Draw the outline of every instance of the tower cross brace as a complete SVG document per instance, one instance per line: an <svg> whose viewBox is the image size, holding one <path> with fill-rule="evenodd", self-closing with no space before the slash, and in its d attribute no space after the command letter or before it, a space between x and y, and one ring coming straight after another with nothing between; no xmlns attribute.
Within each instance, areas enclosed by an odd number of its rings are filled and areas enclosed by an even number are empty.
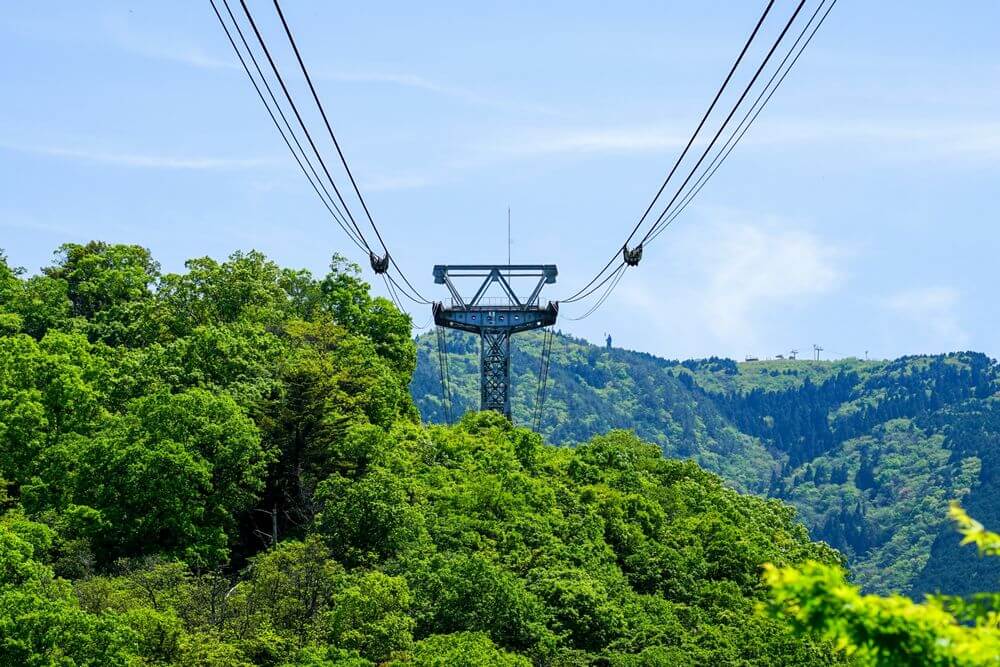
<svg viewBox="0 0 1000 667"><path fill-rule="evenodd" d="M481 343L481 409L499 411L510 419L511 413L510 360L510 337L517 333L555 324L558 313L558 302L549 302L541 307L540 294L544 285L554 283L557 275L556 265L435 265L434 270L435 283L446 285L451 296L450 303L436 302L432 306L435 325L479 334ZM472 298L464 299L455 283L455 279L479 278L481 282ZM528 297L519 296L511 285L513 278L532 278L538 280ZM487 293L492 285L498 285L504 296L499 298L486 297Z"/></svg>

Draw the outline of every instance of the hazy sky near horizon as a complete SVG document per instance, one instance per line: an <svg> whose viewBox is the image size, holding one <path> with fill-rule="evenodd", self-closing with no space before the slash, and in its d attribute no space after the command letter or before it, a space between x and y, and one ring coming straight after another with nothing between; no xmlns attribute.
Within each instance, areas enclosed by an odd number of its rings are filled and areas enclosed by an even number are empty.
<svg viewBox="0 0 1000 667"><path fill-rule="evenodd" d="M647 250L640 268L628 272L604 307L584 322L561 321L561 330L599 342L610 331L616 345L670 357L769 355L824 345L824 357L903 354L973 349L1000 356L997 260L1000 253L997 206L1000 169L1000 3L989 0L956 3L840 0L821 31L741 144L681 217ZM506 209L512 207L513 262L559 264L559 282L545 294L565 298L589 279L637 221L707 105L762 9L764 2L521 2L337 3L284 0L286 12L356 176L395 257L424 295L445 296L430 275L432 264L506 261ZM61 243L98 239L147 245L168 272L182 269L185 258L257 248L283 264L323 273L334 251L368 264L330 219L290 157L230 50L207 1L11 3L0 17L0 245L12 263L35 272ZM312 109L268 0L250 1L302 107ZM771 38L794 4L779 0L764 31ZM426 322L428 307L415 307L415 324ZM586 308L567 303L562 313L577 316ZM309 115L315 137L323 136L318 117Z"/></svg>

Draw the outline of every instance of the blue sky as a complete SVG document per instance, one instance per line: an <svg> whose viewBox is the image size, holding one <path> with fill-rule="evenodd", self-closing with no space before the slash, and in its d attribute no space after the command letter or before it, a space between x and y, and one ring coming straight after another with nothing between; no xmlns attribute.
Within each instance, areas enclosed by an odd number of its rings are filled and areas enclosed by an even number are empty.
<svg viewBox="0 0 1000 667"><path fill-rule="evenodd" d="M1000 356L997 262L1000 246L996 207L1000 177L1000 3L989 0L956 3L840 0L818 36L735 152L675 224L654 243L601 310L582 322L562 321L562 330L597 341L610 331L617 345L671 357L770 355L822 344L825 356L871 355L876 357L971 348ZM513 208L513 261L557 263L561 274L549 297L566 296L588 280L643 212L759 15L763 2L333 3L285 0L283 4L357 178L395 256L422 293L444 297L430 275L434 263L503 262L506 257L506 208ZM323 272L333 251L364 261L329 218L290 157L229 49L206 2L14 2L0 16L0 242L11 262L37 271L61 242L100 239L149 246L166 270L180 270L186 258L257 248L284 264ZM269 1L250 2L289 77L295 71ZM774 35L794 3L779 0L765 34ZM297 79L293 90L305 109L308 95ZM416 324L426 322L426 306L413 311ZM585 309L566 304L564 314L577 316Z"/></svg>

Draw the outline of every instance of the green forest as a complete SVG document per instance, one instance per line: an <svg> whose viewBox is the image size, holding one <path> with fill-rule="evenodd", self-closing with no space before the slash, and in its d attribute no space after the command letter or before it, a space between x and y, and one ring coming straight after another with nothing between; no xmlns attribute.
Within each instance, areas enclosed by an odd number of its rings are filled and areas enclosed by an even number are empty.
<svg viewBox="0 0 1000 667"><path fill-rule="evenodd" d="M1000 525L1000 496L995 492L1000 473L1000 366L982 354L960 353L882 361L842 360L838 361L782 360L739 363L725 359L673 361L557 335L552 346L547 397L541 413L541 431L550 443L572 445L614 428L631 429L646 441L658 445L666 457L692 459L740 491L781 499L793 505L813 538L830 544L846 557L854 581L870 592L921 595L925 593L971 594L1000 579L1000 563L979 558L972 547L960 548L946 517L949 500L960 500L987 525ZM514 338L514 421L532 424L542 336L529 334ZM478 342L471 336L449 332L449 360L453 398L461 413L478 402ZM418 368L411 388L425 420L444 422L435 340L430 335L418 338Z"/></svg>
<svg viewBox="0 0 1000 667"><path fill-rule="evenodd" d="M995 527L996 366L982 355L962 354L881 362L735 364L724 359L677 363L558 337L541 435L493 413L475 413L475 340L451 337L460 420L444 425L429 337L414 338L411 320L385 299L372 296L357 268L335 255L325 276L279 266L256 251L189 260L181 273L164 272L145 248L95 242L61 246L48 267L28 273L0 253L0 666L126 665L359 667L365 665L985 665L1000 657L995 572L977 554L1000 555L1000 537L976 521ZM516 352L516 423L526 423L540 338L525 335ZM949 594L916 601L888 593L940 590Z"/></svg>

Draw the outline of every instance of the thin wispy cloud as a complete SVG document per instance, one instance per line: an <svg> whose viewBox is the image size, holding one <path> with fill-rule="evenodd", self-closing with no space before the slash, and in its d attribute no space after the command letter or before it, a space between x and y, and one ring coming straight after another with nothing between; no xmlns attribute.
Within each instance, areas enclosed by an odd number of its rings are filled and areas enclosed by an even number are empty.
<svg viewBox="0 0 1000 667"><path fill-rule="evenodd" d="M546 116L560 116L560 112L546 105L527 103L460 86L440 82L414 73L395 71L380 71L312 68L316 80L355 84L378 85L390 85L425 92L458 100L471 105L499 108ZM200 45L180 43L165 44L138 36L120 25L109 29L118 47L140 56L204 70L219 70L242 74L242 69L235 55L229 51L215 53Z"/></svg>
<svg viewBox="0 0 1000 667"><path fill-rule="evenodd" d="M530 157L606 153L624 154L673 152L681 149L686 141L675 129L647 126L634 127L565 129L561 128L537 129L516 132L481 143L473 147L476 154L501 158L526 158Z"/></svg>
<svg viewBox="0 0 1000 667"><path fill-rule="evenodd" d="M201 69L220 70L239 70L240 67L235 59L226 59L209 54L197 47L192 46L181 49L159 49L147 45L139 47L133 47L132 50L141 54L155 59L166 60Z"/></svg>
<svg viewBox="0 0 1000 667"><path fill-rule="evenodd" d="M62 159L94 163L127 168L182 170L230 170L251 169L283 165L285 161L274 158L263 157L257 158L241 158L194 156L180 156L119 152L51 146L27 146L0 144L3 149Z"/></svg>
<svg viewBox="0 0 1000 667"><path fill-rule="evenodd" d="M155 60L171 62L200 69L223 70L238 70L239 65L236 59L228 52L218 55L199 44L192 43L180 34L171 35L169 40L145 30L140 30L119 17L106 18L103 22L103 31L117 47L132 54ZM225 36L221 35L220 43L225 43Z"/></svg>
<svg viewBox="0 0 1000 667"><path fill-rule="evenodd" d="M933 159L946 157L1000 159L1000 123L991 120L939 119L932 121L918 121L899 118L890 120L837 118L833 119L786 119L767 121L751 129L744 141L748 144L820 144L855 145L888 150L887 156L894 159Z"/></svg>
<svg viewBox="0 0 1000 667"><path fill-rule="evenodd" d="M918 332L929 350L946 349L962 349L968 344L969 336L961 323L958 311L961 300L961 293L953 287L936 285L936 286L909 288L898 292L882 299L881 304L890 315L903 322L912 331Z"/></svg>
<svg viewBox="0 0 1000 667"><path fill-rule="evenodd" d="M438 82L416 74L394 72L350 71L321 71L317 73L319 78L337 82L368 84L386 84L419 90L459 100L472 105L500 108L547 116L562 116L561 112L549 106L504 98L468 88Z"/></svg>
<svg viewBox="0 0 1000 667"><path fill-rule="evenodd" d="M766 112L740 143L748 149L754 145L858 144L888 149L885 157L923 160L941 158L1000 159L1000 124L992 120L939 117L935 119L820 117L772 117ZM686 140L688 128L669 127L642 122L634 125L566 129L560 126L523 132L512 131L511 136L475 147L482 152L500 157L528 157L574 153L624 153L677 152ZM550 106L511 99L469 88L445 83L406 71L336 70L316 70L317 79L346 83L398 86L456 99L471 105L508 109L541 116L561 117L566 115ZM202 69L236 71L241 68L229 52L215 53L200 45L187 43L161 44L132 34L118 26L112 33L119 46L137 54Z"/></svg>
<svg viewBox="0 0 1000 667"><path fill-rule="evenodd" d="M759 150L762 146L805 147L821 144L832 144L878 152L880 158L909 161L947 158L974 160L1000 160L1000 124L992 121L970 122L961 120L926 123L904 120L800 119L788 118L761 123L751 128L736 150L741 151ZM505 134L471 145L471 151L485 161L567 155L608 154L678 153L688 140L687 129L678 127L638 123L630 125L567 129L558 125L550 128L510 129ZM697 139L692 146L696 149L704 147L710 138L709 134ZM716 146L721 148L730 133L724 132Z"/></svg>
<svg viewBox="0 0 1000 667"><path fill-rule="evenodd" d="M456 96L478 99L473 93L457 88L446 86L417 75L400 73L355 72L338 71L336 72L322 72L321 76L329 80L353 83L384 83L407 87L415 88L432 92Z"/></svg>
<svg viewBox="0 0 1000 667"><path fill-rule="evenodd" d="M0 215L0 229L21 230L71 238L79 231L71 225L63 224L57 224L34 218L19 212L10 212L2 211Z"/></svg>

